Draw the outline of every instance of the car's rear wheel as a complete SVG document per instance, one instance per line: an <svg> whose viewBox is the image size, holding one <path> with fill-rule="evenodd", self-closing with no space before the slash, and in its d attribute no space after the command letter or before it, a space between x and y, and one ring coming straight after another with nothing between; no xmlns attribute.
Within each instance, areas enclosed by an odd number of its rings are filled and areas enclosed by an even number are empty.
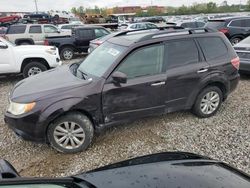
<svg viewBox="0 0 250 188"><path fill-rule="evenodd" d="M243 39L239 37L235 37L231 39L230 40L230 41L233 46L240 42L240 41Z"/></svg>
<svg viewBox="0 0 250 188"><path fill-rule="evenodd" d="M193 113L199 117L203 118L207 118L212 116L217 112L221 105L223 96L222 92L219 88L215 86L205 88L203 91L201 91L197 98L192 110L193 110Z"/></svg>
<svg viewBox="0 0 250 188"><path fill-rule="evenodd" d="M63 48L60 53L61 58L65 60L69 60L73 59L74 55L74 50L72 48L68 47L64 48Z"/></svg>
<svg viewBox="0 0 250 188"><path fill-rule="evenodd" d="M27 64L23 69L23 77L25 78L30 77L45 71L47 70L47 67L41 63L39 62L31 62Z"/></svg>
<svg viewBox="0 0 250 188"><path fill-rule="evenodd" d="M49 142L53 148L54 148L60 152L67 153L74 153L86 150L91 143L93 138L94 132L93 125L92 123L87 116L77 112L71 112L59 118L50 125L48 129L47 135Z"/></svg>

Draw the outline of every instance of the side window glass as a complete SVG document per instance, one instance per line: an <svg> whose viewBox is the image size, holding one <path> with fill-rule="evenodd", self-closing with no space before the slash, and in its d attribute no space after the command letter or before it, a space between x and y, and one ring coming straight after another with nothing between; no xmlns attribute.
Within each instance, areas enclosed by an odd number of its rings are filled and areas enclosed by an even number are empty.
<svg viewBox="0 0 250 188"><path fill-rule="evenodd" d="M231 22L230 26L235 27L242 27L242 25L241 20L235 20Z"/></svg>
<svg viewBox="0 0 250 188"><path fill-rule="evenodd" d="M138 77L154 75L159 74L165 71L164 60L164 45L155 45L153 46L141 48L137 50L128 56L121 64L118 68L118 71L125 73L129 79L135 78Z"/></svg>
<svg viewBox="0 0 250 188"><path fill-rule="evenodd" d="M31 26L29 30L29 33L42 33L41 26Z"/></svg>
<svg viewBox="0 0 250 188"><path fill-rule="evenodd" d="M48 25L44 26L44 29L45 33L57 33L58 31L58 29L57 28L52 26L46 26Z"/></svg>
<svg viewBox="0 0 250 188"><path fill-rule="evenodd" d="M227 57L228 50L227 47L221 38L217 37L205 37L203 38L199 38L198 40L201 47L205 56L206 60L213 60L215 59Z"/></svg>
<svg viewBox="0 0 250 188"><path fill-rule="evenodd" d="M179 40L181 41L176 41L168 42L166 45L166 52L167 66L168 68L172 68L200 62L199 61L199 53L196 45L194 41L192 40Z"/></svg>
<svg viewBox="0 0 250 188"><path fill-rule="evenodd" d="M93 31L90 29L82 29L78 31L79 33L79 37L85 39L92 38L93 36Z"/></svg>

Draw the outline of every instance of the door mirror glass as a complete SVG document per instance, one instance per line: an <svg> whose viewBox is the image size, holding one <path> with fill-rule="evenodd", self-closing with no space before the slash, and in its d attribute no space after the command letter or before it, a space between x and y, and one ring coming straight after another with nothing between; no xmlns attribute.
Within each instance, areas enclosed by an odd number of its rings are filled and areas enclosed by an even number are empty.
<svg viewBox="0 0 250 188"><path fill-rule="evenodd" d="M9 46L4 43L0 41L0 49L7 49L8 47Z"/></svg>
<svg viewBox="0 0 250 188"><path fill-rule="evenodd" d="M112 75L113 81L116 83L120 83L118 84L123 83L127 83L127 75L121 72L117 71L113 73Z"/></svg>

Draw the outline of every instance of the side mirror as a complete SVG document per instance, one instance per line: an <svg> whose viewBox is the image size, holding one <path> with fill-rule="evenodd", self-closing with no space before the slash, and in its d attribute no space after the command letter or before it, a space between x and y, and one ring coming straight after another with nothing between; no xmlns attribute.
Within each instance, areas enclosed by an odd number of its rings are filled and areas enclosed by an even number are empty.
<svg viewBox="0 0 250 188"><path fill-rule="evenodd" d="M61 31L59 30L57 30L57 33L61 33Z"/></svg>
<svg viewBox="0 0 250 188"><path fill-rule="evenodd" d="M8 161L4 160L0 160L0 179L6 179L15 178L19 177L19 175L15 169Z"/></svg>
<svg viewBox="0 0 250 188"><path fill-rule="evenodd" d="M123 83L127 83L127 75L121 72L117 71L113 73L112 75L113 81L116 83L120 83L118 84Z"/></svg>
<svg viewBox="0 0 250 188"><path fill-rule="evenodd" d="M76 75L78 67L80 66L80 62L76 62L78 63L74 63L70 65L70 69L73 74Z"/></svg>
<svg viewBox="0 0 250 188"><path fill-rule="evenodd" d="M0 49L7 49L8 47L9 46L4 43L0 41Z"/></svg>

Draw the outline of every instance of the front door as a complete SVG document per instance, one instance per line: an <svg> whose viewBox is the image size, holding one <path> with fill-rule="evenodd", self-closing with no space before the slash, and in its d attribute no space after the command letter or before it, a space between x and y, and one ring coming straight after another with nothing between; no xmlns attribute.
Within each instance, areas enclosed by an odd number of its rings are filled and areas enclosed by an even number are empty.
<svg viewBox="0 0 250 188"><path fill-rule="evenodd" d="M166 77L165 73L166 69L164 57L164 44L157 44L150 46L144 47L136 50L129 55L125 59L118 67L114 72L118 71L126 74L128 79L127 83L118 85L113 83L108 80L103 89L103 110L105 122L106 123L118 121L126 119L135 119L144 116L163 113L165 105L164 106L164 101Z"/></svg>

